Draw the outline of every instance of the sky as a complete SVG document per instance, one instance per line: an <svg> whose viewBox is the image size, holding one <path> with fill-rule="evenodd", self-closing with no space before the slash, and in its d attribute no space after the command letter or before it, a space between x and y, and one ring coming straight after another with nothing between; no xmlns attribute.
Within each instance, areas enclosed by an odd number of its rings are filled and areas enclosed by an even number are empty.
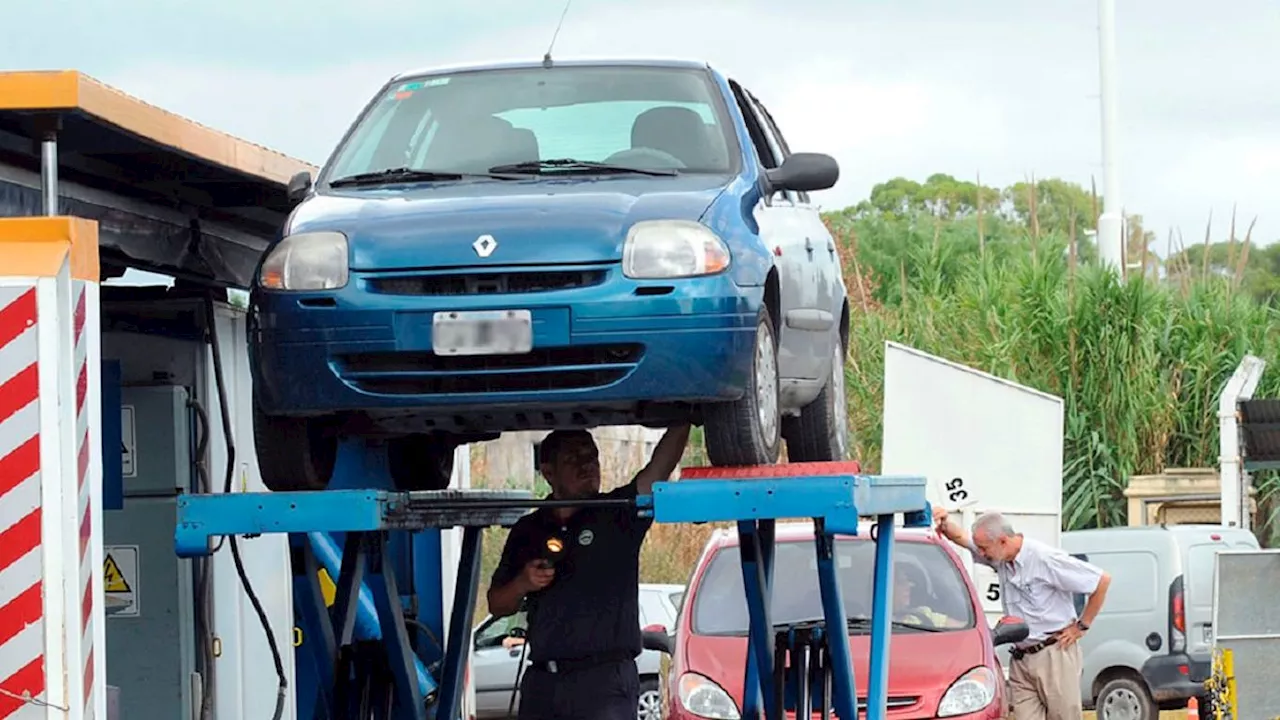
<svg viewBox="0 0 1280 720"><path fill-rule="evenodd" d="M1096 0L799 0L793 3L750 0L573 0L554 51L556 56L672 56L705 59L747 87L770 109L793 150L823 151L839 159L842 175L837 187L814 196L827 210L857 203L877 183L900 175L920 181L936 171L1001 187L1027 178L1056 176L1103 189ZM355 115L390 76L400 71L460 62L542 57L564 7L564 0L470 0L451 4L381 0L320 3L297 0L221 0L211 3L176 3L171 0L41 0L6 7L0 69L76 69L161 107L312 163L322 164ZM1234 205L1240 235L1256 216L1255 241L1280 240L1280 98L1273 79L1280 68L1280 4L1272 0L1117 0L1118 160L1124 206L1159 237L1153 249L1164 255L1168 233L1179 230L1185 243L1201 242L1212 212L1215 239L1225 239Z"/></svg>

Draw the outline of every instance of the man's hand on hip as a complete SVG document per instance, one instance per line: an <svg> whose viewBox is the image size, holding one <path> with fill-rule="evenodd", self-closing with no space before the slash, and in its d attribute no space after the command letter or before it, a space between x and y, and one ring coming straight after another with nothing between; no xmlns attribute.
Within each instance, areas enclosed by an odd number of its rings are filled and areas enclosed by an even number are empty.
<svg viewBox="0 0 1280 720"><path fill-rule="evenodd" d="M1057 644L1064 648L1069 648L1083 637L1084 632L1078 625L1073 624L1060 631L1057 635Z"/></svg>

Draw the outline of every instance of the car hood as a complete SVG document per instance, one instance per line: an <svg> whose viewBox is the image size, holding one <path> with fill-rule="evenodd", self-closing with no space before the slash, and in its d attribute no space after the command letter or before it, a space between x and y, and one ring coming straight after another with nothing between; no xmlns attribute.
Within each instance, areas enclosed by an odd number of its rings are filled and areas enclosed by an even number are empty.
<svg viewBox="0 0 1280 720"><path fill-rule="evenodd" d="M291 219L290 233L320 230L340 231L348 235L351 269L358 271L397 270L486 265L557 264L619 261L628 228L637 221L652 219L698 220L727 184L729 177L693 176L635 178L631 176L470 182L324 190L299 206ZM472 246L483 235L491 236L497 247L485 258Z"/></svg>
<svg viewBox="0 0 1280 720"><path fill-rule="evenodd" d="M939 633L913 633L893 634L891 642L888 696L890 700L890 716L896 718L932 718L945 692L964 673L987 662L983 635L979 629ZM741 708L743 694L743 670L747 645L744 637L687 636L685 640L686 669L708 677L723 687ZM865 697L868 681L870 646L869 634L850 637L856 687L860 698ZM917 699L908 704L908 697Z"/></svg>

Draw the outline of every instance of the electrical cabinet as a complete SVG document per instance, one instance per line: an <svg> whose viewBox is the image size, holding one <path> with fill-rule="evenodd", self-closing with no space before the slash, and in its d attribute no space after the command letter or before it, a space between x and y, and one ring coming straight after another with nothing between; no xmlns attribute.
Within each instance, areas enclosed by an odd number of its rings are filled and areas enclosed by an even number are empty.
<svg viewBox="0 0 1280 720"><path fill-rule="evenodd" d="M191 561L177 558L173 549L177 494L190 492L194 473L193 456L196 440L188 391L180 386L123 387L120 393L121 446L119 475L122 485L122 509L104 510L104 563L103 574L106 608L106 651L107 683L119 688L120 717L191 720L196 667L195 608ZM104 452L104 462L114 462L115 454Z"/></svg>

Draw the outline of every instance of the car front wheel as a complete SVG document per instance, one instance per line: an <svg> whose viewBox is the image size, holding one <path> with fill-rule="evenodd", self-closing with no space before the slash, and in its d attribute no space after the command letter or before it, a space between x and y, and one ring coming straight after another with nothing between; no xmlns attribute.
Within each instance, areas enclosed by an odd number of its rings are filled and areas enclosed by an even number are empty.
<svg viewBox="0 0 1280 720"><path fill-rule="evenodd" d="M731 466L771 464L777 461L781 444L780 425L779 377L777 355L777 338L768 307L762 308L758 318L751 371L744 394L737 401L709 405L704 409L706 450L711 464L718 466Z"/></svg>
<svg viewBox="0 0 1280 720"><path fill-rule="evenodd" d="M783 426L783 432L787 443L788 459L792 462L848 461L850 454L847 399L845 384L845 347L838 334L832 340L831 367L826 383L818 396L803 409L798 417L785 419Z"/></svg>
<svg viewBox="0 0 1280 720"><path fill-rule="evenodd" d="M268 415L253 403L253 425L255 446L260 474L264 484L269 490L282 492L293 491L323 490L328 486L336 463L337 449L337 436L329 431L323 418L300 418Z"/></svg>

